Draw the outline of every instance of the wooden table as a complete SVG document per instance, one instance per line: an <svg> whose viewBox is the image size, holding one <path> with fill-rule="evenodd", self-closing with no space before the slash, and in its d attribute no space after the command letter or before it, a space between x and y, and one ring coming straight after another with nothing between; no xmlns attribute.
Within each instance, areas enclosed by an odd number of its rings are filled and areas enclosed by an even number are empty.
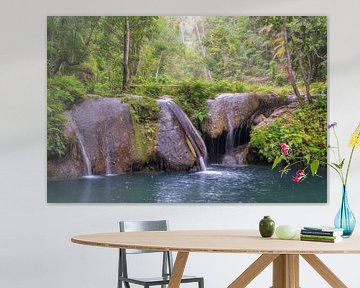
<svg viewBox="0 0 360 288"><path fill-rule="evenodd" d="M273 263L273 288L299 288L299 256L303 257L332 287L340 288L347 287L315 254L331 254L360 253L360 237L356 235L339 243L326 243L301 241L297 239L291 240L281 240L274 238L261 238L256 230L231 230L197 231L188 231L144 232L128 232L106 233L76 236L71 239L74 243L94 246L118 248L150 250L169 251L178 251L168 288L178 288L190 252L231 253L263 254L254 262L236 279L227 288L238 288L245 287L270 264Z"/></svg>

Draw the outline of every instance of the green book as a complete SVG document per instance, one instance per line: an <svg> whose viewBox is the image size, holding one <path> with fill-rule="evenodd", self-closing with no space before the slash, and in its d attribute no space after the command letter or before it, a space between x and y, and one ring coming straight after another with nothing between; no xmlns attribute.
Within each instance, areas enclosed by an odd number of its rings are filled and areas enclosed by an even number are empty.
<svg viewBox="0 0 360 288"><path fill-rule="evenodd" d="M319 242L330 243L334 243L341 242L342 241L342 237L336 237L335 239L327 238L322 238L306 237L300 236L300 240L303 241L308 241Z"/></svg>
<svg viewBox="0 0 360 288"><path fill-rule="evenodd" d="M322 239L332 239L343 238L340 236L334 236L318 235L312 235L304 234L300 234L301 237L306 238Z"/></svg>

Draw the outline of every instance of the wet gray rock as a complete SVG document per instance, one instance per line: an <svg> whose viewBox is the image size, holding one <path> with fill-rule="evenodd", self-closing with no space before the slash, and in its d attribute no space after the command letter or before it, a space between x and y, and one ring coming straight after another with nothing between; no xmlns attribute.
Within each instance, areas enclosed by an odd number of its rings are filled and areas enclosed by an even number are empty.
<svg viewBox="0 0 360 288"><path fill-rule="evenodd" d="M255 118L252 122L252 124L257 125L259 124L266 119L268 119L262 114L261 114L256 117Z"/></svg>
<svg viewBox="0 0 360 288"><path fill-rule="evenodd" d="M270 115L273 110L279 106L279 100L278 96L265 94L233 93L235 94L219 94L214 100L207 100L207 111L209 116L206 118L202 125L202 131L206 133L211 138L216 139L224 132L228 132L245 125L251 125L254 119L261 114L267 115Z"/></svg>
<svg viewBox="0 0 360 288"><path fill-rule="evenodd" d="M157 144L156 150L157 156L163 164L163 168L167 170L174 170L178 171L185 170L189 170L198 164L198 156L205 156L206 152L206 147L199 133L187 117L184 112L178 111L183 119L182 120L182 126L175 114L171 105L169 105L169 99L164 99L156 101L161 109L158 127ZM179 108L174 102L171 102L172 105L175 105Z"/></svg>
<svg viewBox="0 0 360 288"><path fill-rule="evenodd" d="M290 105L288 106L283 106L276 109L267 117L261 121L258 125L261 127L265 126L273 122L279 117L286 117L287 115L291 115L297 107L297 106Z"/></svg>
<svg viewBox="0 0 360 288"><path fill-rule="evenodd" d="M69 154L63 159L58 159L47 164L53 177L58 178L72 178L92 174L102 175L107 174L117 174L122 172L129 171L136 160L136 147L134 147L134 130L132 117L129 109L129 105L116 98L90 98L75 106L71 110L66 113L67 121L65 129L65 135L70 143Z"/></svg>
<svg viewBox="0 0 360 288"><path fill-rule="evenodd" d="M228 166L234 166L238 165L236 158L234 154L227 154L229 155L225 155L222 161L222 164Z"/></svg>
<svg viewBox="0 0 360 288"><path fill-rule="evenodd" d="M119 99L113 98L100 98L98 99L87 99L79 105L74 106L70 113L73 120L83 138L85 148L90 160L94 174L119 173L130 170L134 157L133 138L134 134L133 129L133 123L128 104L124 103Z"/></svg>
<svg viewBox="0 0 360 288"><path fill-rule="evenodd" d="M236 166L245 165L250 163L248 157L249 159L250 151L250 146L249 144L245 144L237 147L229 154L224 155L222 162L223 165L230 166Z"/></svg>
<svg viewBox="0 0 360 288"><path fill-rule="evenodd" d="M175 171L190 171L198 170L200 165L199 157L206 157L206 147L199 133L182 110L173 101L171 105L167 101L158 100L161 111L157 126L157 139L147 139L142 126L134 122L129 105L116 98L103 98L93 95L81 103L76 105L65 114L67 121L64 132L69 144L67 155L60 159L52 159L48 161L48 177L63 179L80 177L86 175L97 175L116 174L145 168L152 169L163 169ZM132 95L130 97L142 97Z"/></svg>

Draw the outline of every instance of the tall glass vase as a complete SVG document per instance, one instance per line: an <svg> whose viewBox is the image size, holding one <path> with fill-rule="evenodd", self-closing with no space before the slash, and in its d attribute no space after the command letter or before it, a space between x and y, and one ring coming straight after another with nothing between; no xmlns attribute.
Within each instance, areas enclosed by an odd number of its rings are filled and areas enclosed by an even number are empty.
<svg viewBox="0 0 360 288"><path fill-rule="evenodd" d="M355 217L350 208L348 203L347 190L347 189L346 185L343 185L342 190L342 199L341 206L335 218L334 223L336 228L341 228L344 230L343 233L343 237L350 237L353 232L355 227L356 221Z"/></svg>

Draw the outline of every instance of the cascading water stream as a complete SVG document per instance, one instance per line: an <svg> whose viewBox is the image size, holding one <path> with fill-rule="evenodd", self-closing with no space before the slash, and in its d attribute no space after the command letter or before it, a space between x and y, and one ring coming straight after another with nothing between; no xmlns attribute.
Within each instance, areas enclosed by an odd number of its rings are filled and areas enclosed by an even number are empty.
<svg viewBox="0 0 360 288"><path fill-rule="evenodd" d="M201 171L206 171L207 170L205 162L203 157L201 156L197 159L199 159L199 163L200 165Z"/></svg>
<svg viewBox="0 0 360 288"><path fill-rule="evenodd" d="M112 134L108 131L106 124L105 126L104 133L104 135L103 133L105 140L105 145L106 145L104 150L106 151L105 155L103 156L105 161L105 176L115 176L113 166L112 160L113 158L113 150L112 143L110 139L112 137L108 136Z"/></svg>
<svg viewBox="0 0 360 288"><path fill-rule="evenodd" d="M230 116L228 114L227 116L228 132L226 138L226 154L230 154L232 152L235 145L234 144L234 128L231 122Z"/></svg>
<svg viewBox="0 0 360 288"><path fill-rule="evenodd" d="M81 150L84 167L85 176L92 176L91 162L86 151L85 146L83 142L83 138L73 118L71 114L70 113L68 114L71 126L72 127L79 144L80 150Z"/></svg>
<svg viewBox="0 0 360 288"><path fill-rule="evenodd" d="M111 167L111 156L109 151L107 151L107 154L105 158L105 162L106 168L105 166L106 171L105 172L107 176L109 176L113 175Z"/></svg>

